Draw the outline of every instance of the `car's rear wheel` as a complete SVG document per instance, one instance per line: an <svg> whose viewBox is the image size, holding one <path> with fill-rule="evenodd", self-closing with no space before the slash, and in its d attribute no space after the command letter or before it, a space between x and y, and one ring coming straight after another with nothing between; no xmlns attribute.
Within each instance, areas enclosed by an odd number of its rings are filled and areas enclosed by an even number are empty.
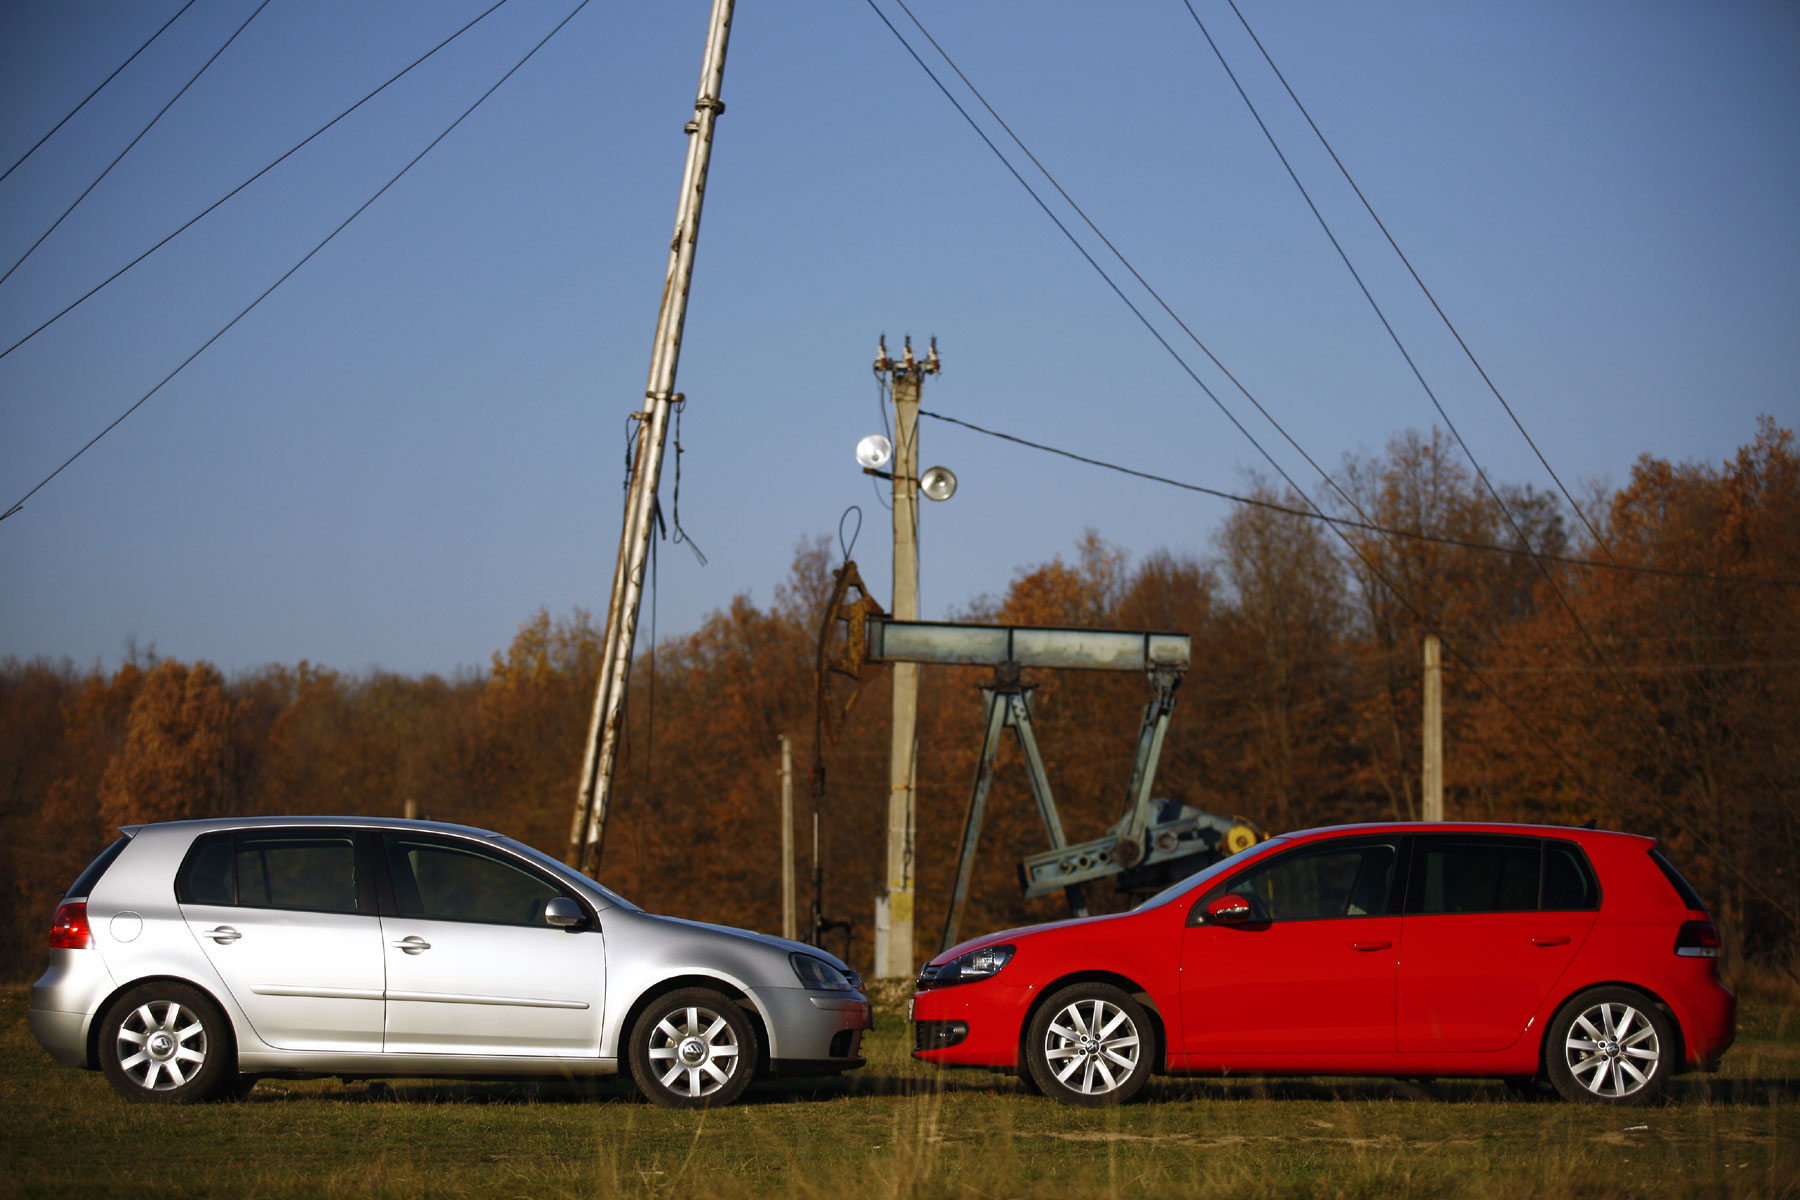
<svg viewBox="0 0 1800 1200"><path fill-rule="evenodd" d="M757 1057L755 1026L731 998L710 989L689 987L658 998L639 1017L631 1034L629 1058L632 1076L646 1097L662 1107L699 1108L728 1105L737 1099L751 1082Z"/></svg>
<svg viewBox="0 0 1800 1200"><path fill-rule="evenodd" d="M1027 1062L1032 1078L1041 1090L1064 1104L1102 1106L1127 1102L1143 1087L1155 1058L1155 1033L1147 1011L1135 998L1116 986L1097 982L1074 984L1051 995L1033 1017L1027 1033Z"/></svg>
<svg viewBox="0 0 1800 1200"><path fill-rule="evenodd" d="M1647 996L1630 988L1608 987L1580 993L1561 1008L1547 1029L1545 1050L1546 1073L1557 1092L1570 1101L1622 1105L1640 1105L1653 1101L1677 1066L1678 1047L1669 1019Z"/></svg>
<svg viewBox="0 0 1800 1200"><path fill-rule="evenodd" d="M99 1049L103 1072L117 1092L134 1101L169 1104L193 1103L215 1098L237 1082L232 1042L225 1018L216 1005L196 988L170 981L156 981L136 986L119 997L106 1013L100 1034Z"/></svg>

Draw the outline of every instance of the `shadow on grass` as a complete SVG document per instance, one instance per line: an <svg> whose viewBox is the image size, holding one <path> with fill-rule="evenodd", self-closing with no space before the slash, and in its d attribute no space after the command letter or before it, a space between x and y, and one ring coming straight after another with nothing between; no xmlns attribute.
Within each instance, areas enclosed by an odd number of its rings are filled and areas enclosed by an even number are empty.
<svg viewBox="0 0 1800 1200"><path fill-rule="evenodd" d="M1379 1101L1409 1103L1480 1104L1562 1103L1546 1085L1520 1093L1497 1079L1269 1078L1160 1077L1150 1080L1136 1103L1291 1101ZM321 1090L273 1079L260 1083L244 1102L253 1104L309 1101L332 1104L401 1103L420 1105L645 1104L627 1077L615 1076L590 1079L441 1081L421 1080L369 1080ZM1031 1093L1012 1075L988 1069L923 1075L899 1075L869 1072L822 1078L788 1078L757 1082L736 1104L756 1107L860 1098L1013 1094L1034 1105L1055 1103ZM1725 1078L1690 1073L1671 1082L1659 1104L1785 1108L1800 1103L1800 1080Z"/></svg>

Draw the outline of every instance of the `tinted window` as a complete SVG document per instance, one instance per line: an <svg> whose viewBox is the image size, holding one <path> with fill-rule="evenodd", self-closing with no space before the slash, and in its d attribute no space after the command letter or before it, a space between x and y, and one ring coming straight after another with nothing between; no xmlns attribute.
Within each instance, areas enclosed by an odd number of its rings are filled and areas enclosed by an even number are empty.
<svg viewBox="0 0 1800 1200"><path fill-rule="evenodd" d="M1397 849L1393 841L1356 841L1307 846L1280 856L1237 877L1206 895L1197 907L1202 910L1208 901L1225 894L1241 895L1250 901L1255 918L1276 921L1314 920L1373 915L1385 913Z"/></svg>
<svg viewBox="0 0 1800 1200"><path fill-rule="evenodd" d="M1580 849L1572 843L1548 840L1544 845L1543 874L1541 907L1546 910L1592 910L1599 906L1599 893L1596 877Z"/></svg>
<svg viewBox="0 0 1800 1200"><path fill-rule="evenodd" d="M334 912L357 912L358 902L354 840L350 833L283 830L212 834L197 839L177 877L177 898L184 903L208 904Z"/></svg>
<svg viewBox="0 0 1800 1200"><path fill-rule="evenodd" d="M93 888L105 872L118 857L131 839L122 835L97 856L65 893L65 898L80 898L90 896Z"/></svg>
<svg viewBox="0 0 1800 1200"><path fill-rule="evenodd" d="M544 919L546 901L563 893L561 889L514 861L465 845L390 834L384 838L398 914L403 917L549 927Z"/></svg>
<svg viewBox="0 0 1800 1200"><path fill-rule="evenodd" d="M1415 915L1574 910L1591 910L1598 907L1599 895L1596 877L1579 848L1572 843L1539 838L1498 835L1424 835L1417 841L1405 912Z"/></svg>
<svg viewBox="0 0 1800 1200"><path fill-rule="evenodd" d="M1653 848L1648 852L1655 864L1689 909L1704 912L1708 911L1700 896L1679 871L1657 849Z"/></svg>
<svg viewBox="0 0 1800 1200"><path fill-rule="evenodd" d="M1529 911L1537 909L1541 849L1538 840L1526 838L1451 835L1421 837L1406 912L1422 914Z"/></svg>

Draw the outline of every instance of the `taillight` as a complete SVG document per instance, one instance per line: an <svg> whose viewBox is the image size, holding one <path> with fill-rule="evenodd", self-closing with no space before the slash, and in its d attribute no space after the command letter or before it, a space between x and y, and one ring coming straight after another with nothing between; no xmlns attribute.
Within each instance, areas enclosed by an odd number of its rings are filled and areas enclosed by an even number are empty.
<svg viewBox="0 0 1800 1200"><path fill-rule="evenodd" d="M71 949L82 949L91 948L93 941L87 915L86 901L64 903L58 909L50 933L49 942L50 948Z"/></svg>
<svg viewBox="0 0 1800 1200"><path fill-rule="evenodd" d="M1695 921L1691 920L1683 923L1679 930L1675 944L1675 953L1680 956L1716 958L1719 952L1720 942L1716 926L1711 920Z"/></svg>

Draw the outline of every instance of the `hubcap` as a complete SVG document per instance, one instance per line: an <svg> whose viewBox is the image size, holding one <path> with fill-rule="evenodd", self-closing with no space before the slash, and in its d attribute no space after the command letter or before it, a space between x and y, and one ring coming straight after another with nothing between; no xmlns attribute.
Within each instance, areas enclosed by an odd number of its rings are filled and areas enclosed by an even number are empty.
<svg viewBox="0 0 1800 1200"><path fill-rule="evenodd" d="M1574 1078L1592 1094L1612 1100L1638 1092L1655 1076L1660 1060L1660 1046L1656 1031L1646 1014L1627 1004L1605 1003L1588 1008L1573 1022L1565 1043L1566 1064Z"/></svg>
<svg viewBox="0 0 1800 1200"><path fill-rule="evenodd" d="M1054 1017L1045 1033L1044 1055L1056 1079L1073 1091L1097 1096L1117 1089L1130 1076L1138 1063L1140 1052L1139 1032L1125 1011L1104 1000L1092 999L1069 1004Z"/></svg>
<svg viewBox="0 0 1800 1200"><path fill-rule="evenodd" d="M706 1008L688 1006L668 1012L655 1026L650 1037L648 1053L662 1086L679 1095L691 1098L703 1097L717 1091L730 1080L739 1066L740 1048L735 1034L724 1017Z"/></svg>
<svg viewBox="0 0 1800 1200"><path fill-rule="evenodd" d="M140 1086L153 1091L168 1091L186 1084L204 1064L208 1048L207 1032L198 1016L172 1001L151 1001L133 1010L120 1025L116 1042L118 1061L126 1076Z"/></svg>

